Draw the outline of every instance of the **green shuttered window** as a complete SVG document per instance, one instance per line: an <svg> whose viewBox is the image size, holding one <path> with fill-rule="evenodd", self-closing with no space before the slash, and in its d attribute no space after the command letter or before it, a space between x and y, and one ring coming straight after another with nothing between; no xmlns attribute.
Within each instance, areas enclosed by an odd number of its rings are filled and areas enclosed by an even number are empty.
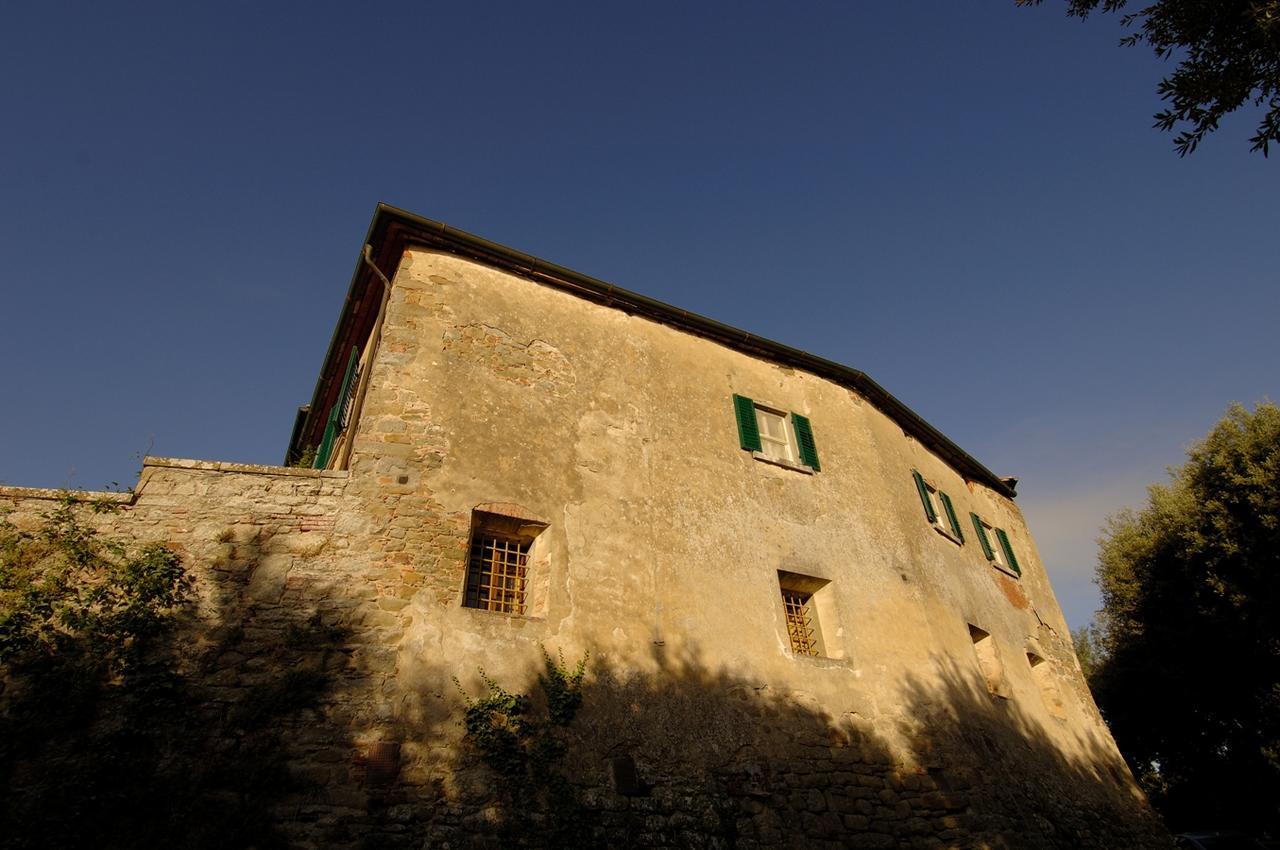
<svg viewBox="0 0 1280 850"><path fill-rule="evenodd" d="M752 452L757 456L789 466L803 465L816 472L821 469L812 424L807 417L793 412L788 414L758 405L750 398L735 394L733 401L740 445L743 450Z"/></svg>
<svg viewBox="0 0 1280 850"><path fill-rule="evenodd" d="M792 412L791 418L801 462L817 471L821 470L810 422L805 416Z"/></svg>
<svg viewBox="0 0 1280 850"><path fill-rule="evenodd" d="M320 445L317 450L313 467L319 469L327 468L337 438L348 425L346 412L355 390L359 355L357 347L352 347L336 401L330 409L326 418L326 425Z"/></svg>
<svg viewBox="0 0 1280 850"><path fill-rule="evenodd" d="M952 531L958 540L963 544L964 536L959 523L952 503L948 495L944 492L938 491L938 493L946 514Z"/></svg>
<svg viewBox="0 0 1280 850"><path fill-rule="evenodd" d="M761 451L761 444L758 426L756 421L755 406L751 399L738 395L733 396L741 448L748 451Z"/></svg>
<svg viewBox="0 0 1280 850"><path fill-rule="evenodd" d="M1003 529L994 527L980 519L976 513L970 513L971 519L986 559L998 567L1013 573L1020 577L1022 573L1019 563L1010 543L1007 533ZM994 535L995 543L991 542Z"/></svg>
<svg viewBox="0 0 1280 850"><path fill-rule="evenodd" d="M1021 575L1021 570L1006 533L1003 529L996 528L995 532L1001 548L1007 560L1007 566L1020 577Z"/></svg>
<svg viewBox="0 0 1280 850"><path fill-rule="evenodd" d="M918 470L913 469L912 474L927 520L934 528L956 544L964 546L964 535L951 499L947 494L925 480Z"/></svg>
<svg viewBox="0 0 1280 850"><path fill-rule="evenodd" d="M975 513L971 513L970 515L979 541L984 555L988 561L993 561L996 557L987 534L985 525Z"/></svg>
<svg viewBox="0 0 1280 850"><path fill-rule="evenodd" d="M913 477L927 518L930 523L936 523L938 518L926 484L920 473L916 470L912 470Z"/></svg>

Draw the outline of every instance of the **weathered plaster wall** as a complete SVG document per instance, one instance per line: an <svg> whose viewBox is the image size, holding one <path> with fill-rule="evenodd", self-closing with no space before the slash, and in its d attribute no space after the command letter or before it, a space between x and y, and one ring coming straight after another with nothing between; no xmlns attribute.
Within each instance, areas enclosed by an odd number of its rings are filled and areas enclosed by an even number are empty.
<svg viewBox="0 0 1280 850"><path fill-rule="evenodd" d="M456 609L470 509L484 502L513 502L551 523L540 548L552 588L546 616L500 625L501 629L542 639L557 638L623 657L649 656L655 642L671 653L699 651L738 672L768 675L836 700L842 694L891 694L904 669L929 670L935 657L968 659L968 622L990 631L1013 662L1033 647L1053 662L1065 683L1078 680L1063 620L1017 506L956 474L856 394L823 380L757 360L707 341L455 258L421 252L409 255L401 268L352 463L353 486L390 512L392 528L425 512L453 519L454 536L428 571L430 592L445 610L424 617L415 634L448 652L473 643L492 667L511 655L504 641L493 642L496 617ZM824 469L814 476L762 463L739 449L731 404L734 392L805 414L813 421ZM823 624L829 643L842 648L845 664L808 664L790 654L777 589L778 568L831 579L840 622ZM950 491L963 520L971 510L1007 529L1025 567L1021 581L990 567L973 539L959 547L926 524L910 475L915 467ZM1008 665L1032 711L1039 691L1017 663ZM1095 717L1087 698L1074 704L1081 723Z"/></svg>
<svg viewBox="0 0 1280 850"><path fill-rule="evenodd" d="M1092 794L1094 811L1131 807L1140 833L1149 817L1083 685L1060 610L1020 513L1011 501L962 478L856 394L820 379L451 255L416 250L406 255L398 272L351 466L352 484L389 519L431 517L433 562L425 565L411 543L408 563L420 563L428 577L409 610L397 673L425 693L448 693L442 678L481 667L502 680L527 680L540 642L573 656L587 650L628 689L689 688L677 702L699 704L698 691L715 694L698 716L723 712L724 685L806 706L816 727L850 725L874 737L886 760L913 777L941 770L921 728L932 713L946 715L958 740L989 720L993 729L1020 730L1020 746L1066 764L1071 781L1055 788L1059 809ZM546 607L534 617L506 617L459 607L471 508L487 502L513 503L550 524L538 543L535 573L548 587ZM597 726L596 752L633 752L650 771L704 777L738 759L728 742L743 737L724 722L708 734L672 735L673 730L698 728L693 717L656 709ZM814 476L761 463L739 449L731 402L734 392L811 418L824 468ZM960 548L926 524L910 473L914 466L949 492L962 519L972 510L1008 532L1025 570L1019 581L989 566L973 538ZM830 579L835 619L822 625L835 659L794 658L789 649L776 577L779 568ZM992 633L1002 659L1011 699L991 699L977 670L968 624ZM583 764L582 776L604 784L603 764ZM426 716L445 711L429 696L413 704ZM767 756L766 761L787 759L775 740ZM1047 660L1033 675L1026 652ZM969 763L999 760L986 750L974 754ZM1074 817L1051 807L1062 829ZM1051 711L1037 677L1050 686Z"/></svg>
<svg viewBox="0 0 1280 850"><path fill-rule="evenodd" d="M1030 535L1014 503L962 478L858 395L832 383L454 256L411 250L397 273L347 473L149 460L135 498L104 521L138 536L175 543L200 575L200 614L191 625L191 660L212 689L210 729L220 729L239 697L285 666L323 672L324 688L307 709L279 718L290 770L310 783L281 797L274 811L298 846L468 844L515 818L536 834L536 814L504 810L494 778L460 747L459 699L452 678L475 694L480 668L512 689L528 687L540 669L540 647L591 660L583 710L572 732L570 764L594 828L614 846L1162 847L1163 835L1125 768L1082 682L1065 625ZM460 607L471 511L496 502L547 524L534 549L532 616L505 616ZM737 393L810 418L823 468L813 476L760 462L739 448L731 398ZM914 467L949 493L963 522L971 510L1008 531L1024 571L1019 581L989 566L972 535L959 547L927 525L910 473ZM793 657L786 637L777 570L829 579L822 631L830 658ZM991 634L1004 665L1008 699L987 693L968 633L970 623ZM632 756L647 792L619 795L608 775L608 759ZM0 506L29 522L50 494L0 488ZM302 626L332 630L321 645L291 650L291 636ZM372 776L367 760L390 753L394 764ZM1046 659L1033 674L1026 652Z"/></svg>

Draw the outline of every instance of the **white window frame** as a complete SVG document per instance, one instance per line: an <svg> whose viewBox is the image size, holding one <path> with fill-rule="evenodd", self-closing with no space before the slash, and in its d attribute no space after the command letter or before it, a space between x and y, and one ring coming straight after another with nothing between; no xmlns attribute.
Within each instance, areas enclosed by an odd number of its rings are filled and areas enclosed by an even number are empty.
<svg viewBox="0 0 1280 850"><path fill-rule="evenodd" d="M755 416L762 447L762 453L774 460L780 460L788 464L796 464L798 455L793 430L789 425L787 415L755 404ZM767 423L773 423L782 434L781 439L772 436ZM765 449L766 444L783 453L781 457Z"/></svg>
<svg viewBox="0 0 1280 850"><path fill-rule="evenodd" d="M800 461L799 448L790 414L784 410L753 400L757 429L762 447L760 451L753 451L752 456L759 460L809 474L813 474L813 468ZM785 446L782 440L767 436L763 417L773 417L777 419L785 436ZM785 457L778 457L763 450L767 444L784 448Z"/></svg>
<svg viewBox="0 0 1280 850"><path fill-rule="evenodd" d="M932 524L935 530L958 545L963 545L962 540L951 526L944 504L940 496L941 490L928 480L924 479L926 494L933 508L933 518Z"/></svg>
<svg viewBox="0 0 1280 850"><path fill-rule="evenodd" d="M1016 576L1008 562L1004 549L996 533L997 529L985 520L979 517L984 532L990 545L993 556L991 563L999 569Z"/></svg>
<svg viewBox="0 0 1280 850"><path fill-rule="evenodd" d="M1007 555L1001 543L997 532L1002 530L979 516L978 521L982 527L983 533L987 540L993 555L989 562L994 567L1016 579L1021 580L1022 576L1010 565Z"/></svg>

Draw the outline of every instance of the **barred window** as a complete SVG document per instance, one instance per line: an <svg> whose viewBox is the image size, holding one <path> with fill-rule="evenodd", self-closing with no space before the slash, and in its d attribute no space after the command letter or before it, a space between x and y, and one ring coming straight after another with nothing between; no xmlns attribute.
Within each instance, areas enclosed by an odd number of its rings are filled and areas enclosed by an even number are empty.
<svg viewBox="0 0 1280 850"><path fill-rule="evenodd" d="M781 595L783 622L786 632L786 639L793 655L829 658L843 656L837 635L839 629L830 580L778 569L778 589ZM824 634L823 624L833 629L830 635ZM827 638L835 638L835 643L828 642Z"/></svg>
<svg viewBox="0 0 1280 850"><path fill-rule="evenodd" d="M782 593L788 634L792 651L797 654L806 655L818 655L815 625L809 606L813 595L783 588Z"/></svg>
<svg viewBox="0 0 1280 850"><path fill-rule="evenodd" d="M473 535L468 561L466 590L464 598L464 606L503 613L524 614L530 542L504 538L477 530Z"/></svg>
<svg viewBox="0 0 1280 850"><path fill-rule="evenodd" d="M490 502L473 508L470 542L467 553L461 602L464 607L510 615L545 616L546 598L545 551L541 555L537 539L548 525L517 504Z"/></svg>

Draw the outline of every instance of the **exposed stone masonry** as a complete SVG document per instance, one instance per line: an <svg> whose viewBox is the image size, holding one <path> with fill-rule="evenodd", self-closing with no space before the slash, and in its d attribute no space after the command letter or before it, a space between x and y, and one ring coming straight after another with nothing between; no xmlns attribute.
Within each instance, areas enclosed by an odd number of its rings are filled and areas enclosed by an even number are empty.
<svg viewBox="0 0 1280 850"><path fill-rule="evenodd" d="M391 495L363 522L351 512L351 478L343 473L148 458L137 494L96 494L120 505L99 521L142 539L174 544L198 574L199 615L185 629L189 675L197 675L205 696L203 728L222 731L250 693L289 670L316 670L328 678L311 706L279 720L285 760L300 789L272 805L281 830L298 847L498 845L512 822L537 847L538 813L507 811L493 777L460 747L456 694L406 678L399 660L416 604L448 605L459 584L466 531L464 518L443 515L405 493ZM589 681L580 728L574 728L569 762L581 796L584 843L662 847L1077 847L1158 846L1147 831L1155 828L1131 784L1124 776L1073 763L1030 739L1009 741L1010 707L971 689L953 668L950 694L930 696L920 709L947 708L940 716L832 717L802 694L775 693L708 669L695 658L664 659L649 671L618 679L602 657L599 676ZM29 523L62 494L0 487L0 504L15 524ZM605 759L621 751L633 756L647 787L639 797L616 793L607 775ZM305 626L325 627L342 636L330 643L290 651L290 634ZM369 758L392 740L397 758L390 778L370 782ZM394 544L407 538L440 553L425 564ZM386 529L383 547L354 542L373 526Z"/></svg>

